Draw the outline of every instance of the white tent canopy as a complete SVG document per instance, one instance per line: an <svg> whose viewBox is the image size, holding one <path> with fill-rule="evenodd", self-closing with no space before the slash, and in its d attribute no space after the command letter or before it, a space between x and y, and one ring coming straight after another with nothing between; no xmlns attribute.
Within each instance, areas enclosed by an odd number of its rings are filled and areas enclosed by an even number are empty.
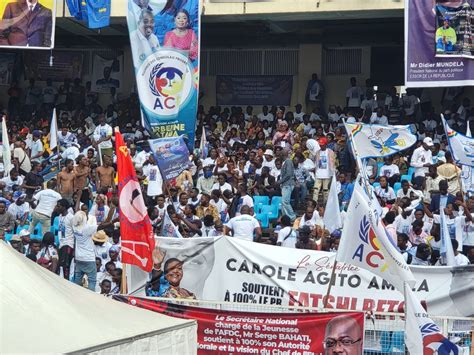
<svg viewBox="0 0 474 355"><path fill-rule="evenodd" d="M0 353L64 353L73 352L116 353L127 353L142 354L146 353L173 354L197 354L197 326L195 321L173 318L138 308L106 298L65 280L29 260L0 240Z"/></svg>

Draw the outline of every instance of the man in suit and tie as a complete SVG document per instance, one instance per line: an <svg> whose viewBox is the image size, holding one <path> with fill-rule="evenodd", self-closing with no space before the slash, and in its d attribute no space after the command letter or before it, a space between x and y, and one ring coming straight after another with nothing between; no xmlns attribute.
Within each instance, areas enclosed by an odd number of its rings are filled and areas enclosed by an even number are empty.
<svg viewBox="0 0 474 355"><path fill-rule="evenodd" d="M0 44L14 46L43 47L51 47L52 25L52 12L37 1L39 0L18 0L15 2L11 2L6 5L0 25Z"/></svg>

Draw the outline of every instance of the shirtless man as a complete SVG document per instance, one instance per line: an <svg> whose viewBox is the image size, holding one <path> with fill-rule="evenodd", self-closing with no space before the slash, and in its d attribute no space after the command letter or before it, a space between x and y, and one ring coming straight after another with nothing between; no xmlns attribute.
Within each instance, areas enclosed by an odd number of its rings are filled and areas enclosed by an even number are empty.
<svg viewBox="0 0 474 355"><path fill-rule="evenodd" d="M112 159L107 155L103 155L103 165L96 168L96 185L97 191L105 187L109 189L112 188L113 190L115 186L114 181L115 171L112 165Z"/></svg>
<svg viewBox="0 0 474 355"><path fill-rule="evenodd" d="M64 198L68 200L68 202L72 203L72 197L75 190L74 185L76 175L74 171L74 161L70 159L66 159L65 164L65 168L59 173L57 178L58 186L58 191Z"/></svg>
<svg viewBox="0 0 474 355"><path fill-rule="evenodd" d="M81 202L87 205L89 204L90 195L88 186L90 174L91 170L89 166L89 161L87 157L81 154L77 159L77 165L74 169L76 176L74 184L75 189L80 195L80 202Z"/></svg>

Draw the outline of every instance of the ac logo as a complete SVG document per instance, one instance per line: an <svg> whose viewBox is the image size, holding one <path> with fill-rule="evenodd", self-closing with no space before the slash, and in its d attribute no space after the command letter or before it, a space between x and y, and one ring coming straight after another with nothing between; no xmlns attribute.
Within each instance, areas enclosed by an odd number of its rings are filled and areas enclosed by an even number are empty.
<svg viewBox="0 0 474 355"><path fill-rule="evenodd" d="M374 231L371 227L369 221L367 220L367 216L364 216L360 222L359 231L359 238L362 242L357 248L352 258L353 260L358 259L360 263L365 261L370 267L379 269L382 272L386 271L388 265L385 261L384 255L380 251L380 243L376 236ZM370 249L372 250L365 254L366 249Z"/></svg>

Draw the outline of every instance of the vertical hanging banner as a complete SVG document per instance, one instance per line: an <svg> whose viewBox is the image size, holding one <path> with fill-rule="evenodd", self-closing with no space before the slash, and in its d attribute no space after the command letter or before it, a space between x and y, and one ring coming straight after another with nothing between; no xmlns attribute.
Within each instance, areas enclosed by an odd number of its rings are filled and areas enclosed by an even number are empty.
<svg viewBox="0 0 474 355"><path fill-rule="evenodd" d="M54 41L56 6L56 0L32 0L27 2L26 0L0 0L0 47L36 49L50 49L54 48Z"/></svg>
<svg viewBox="0 0 474 355"><path fill-rule="evenodd" d="M474 0L405 0L405 73L406 77L405 83L406 87L418 87L463 86L474 85L474 55L473 36L474 12L473 8Z"/></svg>
<svg viewBox="0 0 474 355"><path fill-rule="evenodd" d="M198 98L200 15L199 0L170 0L165 2L134 0L128 0L127 20L130 36L131 46L139 96L145 125L156 138L184 136L189 148L192 149L194 145L195 126Z"/></svg>
<svg viewBox="0 0 474 355"><path fill-rule="evenodd" d="M123 301L135 306L174 317L197 320L198 326L198 355L213 354L281 354L308 355L341 353L357 355L363 353L364 333L364 312L330 313L307 313L303 314L239 312L208 309L127 296L114 296L116 300Z"/></svg>

